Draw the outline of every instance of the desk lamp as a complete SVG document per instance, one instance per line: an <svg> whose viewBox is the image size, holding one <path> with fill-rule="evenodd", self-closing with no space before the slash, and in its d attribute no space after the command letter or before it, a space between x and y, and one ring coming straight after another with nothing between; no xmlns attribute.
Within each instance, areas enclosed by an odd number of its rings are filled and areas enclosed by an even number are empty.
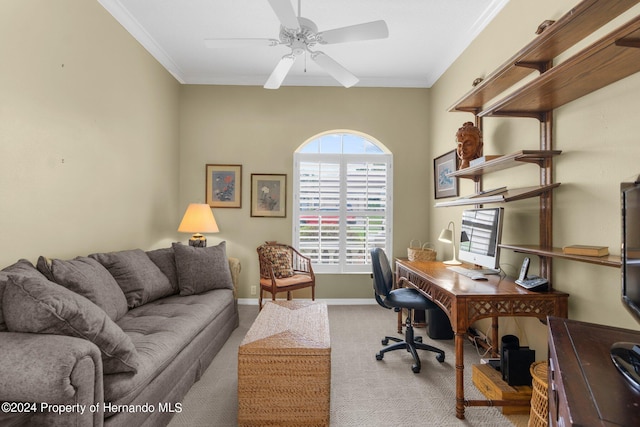
<svg viewBox="0 0 640 427"><path fill-rule="evenodd" d="M212 210L208 204L202 204L190 203L183 217L178 229L178 232L194 233L189 241L189 246L200 247L206 247L206 238L200 233L215 233L220 232L213 214Z"/></svg>
<svg viewBox="0 0 640 427"><path fill-rule="evenodd" d="M454 221L450 221L447 228L442 230L438 240L445 243L452 244L453 246L453 258L450 260L442 262L448 265L461 265L462 263L457 260L456 256L455 233L455 226L453 222ZM449 228L453 228L453 232L451 229Z"/></svg>

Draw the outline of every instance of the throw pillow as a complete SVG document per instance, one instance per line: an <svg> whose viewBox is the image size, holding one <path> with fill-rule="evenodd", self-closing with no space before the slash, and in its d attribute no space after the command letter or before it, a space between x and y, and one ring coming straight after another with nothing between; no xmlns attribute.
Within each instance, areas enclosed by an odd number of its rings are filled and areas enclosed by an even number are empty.
<svg viewBox="0 0 640 427"><path fill-rule="evenodd" d="M188 246L177 243L172 244L175 256L180 295L189 295L198 294L208 290L225 288L233 289L233 284L226 254L226 242L222 241L218 246L204 247L205 248Z"/></svg>
<svg viewBox="0 0 640 427"><path fill-rule="evenodd" d="M25 259L20 259L20 260L0 271L0 332L7 331L7 329L3 314L2 305L3 294L9 274L12 273L29 277L41 278L45 278L35 267L31 262Z"/></svg>
<svg viewBox="0 0 640 427"><path fill-rule="evenodd" d="M127 313L127 302L124 294L111 274L97 261L88 257L78 257L72 260L47 259L41 256L38 260L37 265L38 270L45 275L47 279L87 298L107 313L111 320L117 321Z"/></svg>
<svg viewBox="0 0 640 427"><path fill-rule="evenodd" d="M129 309L133 308L172 294L173 290L168 278L162 272L141 249L92 254L88 256L101 263L115 279L124 293Z"/></svg>
<svg viewBox="0 0 640 427"><path fill-rule="evenodd" d="M149 257L165 275L168 278L175 293L179 292L177 273L173 248L169 247L170 248L165 248L153 250L146 252Z"/></svg>
<svg viewBox="0 0 640 427"><path fill-rule="evenodd" d="M103 370L105 374L124 372L137 372L138 362L138 354L130 338L108 317L106 313L86 298L47 280L10 274L2 302L9 331L61 335L76 337L91 341L99 347L103 361Z"/></svg>
<svg viewBox="0 0 640 427"><path fill-rule="evenodd" d="M293 263L291 251L287 248L278 246L264 245L262 248L262 253L264 258L271 263L275 278L284 278L293 276L293 269L292 265ZM264 278L270 278L269 276Z"/></svg>

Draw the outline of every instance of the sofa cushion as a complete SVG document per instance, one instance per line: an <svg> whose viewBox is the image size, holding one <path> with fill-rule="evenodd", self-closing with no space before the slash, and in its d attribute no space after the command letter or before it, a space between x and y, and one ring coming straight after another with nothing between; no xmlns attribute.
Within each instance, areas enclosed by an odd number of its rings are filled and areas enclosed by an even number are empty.
<svg viewBox="0 0 640 427"><path fill-rule="evenodd" d="M124 294L111 274L97 261L88 257L77 257L71 260L48 259L42 256L38 258L37 267L49 280L85 297L104 310L111 319L115 321L122 317L127 311L127 302Z"/></svg>
<svg viewBox="0 0 640 427"><path fill-rule="evenodd" d="M195 247L183 245L179 243L173 243L173 248L175 256L180 295L189 295L198 294L208 290L217 289L233 289L233 284L226 254L226 242L223 241L216 246L206 247Z"/></svg>
<svg viewBox="0 0 640 427"><path fill-rule="evenodd" d="M2 303L4 290L10 273L18 274L24 276L44 279L45 278L35 267L31 262L25 259L20 259L19 261L5 268L0 271L0 332L8 330L5 323L3 314Z"/></svg>
<svg viewBox="0 0 640 427"><path fill-rule="evenodd" d="M2 303L6 321L9 331L71 336L86 339L97 345L101 352L103 363L104 373L136 372L138 364L138 354L129 336L123 332L121 328L110 319L105 312L86 298L48 280L10 274L6 286Z"/></svg>
<svg viewBox="0 0 640 427"><path fill-rule="evenodd" d="M174 293L178 293L179 289L175 259L173 248L169 247L170 248L165 248L148 251L146 253L151 260L153 261L169 280L173 289Z"/></svg>
<svg viewBox="0 0 640 427"><path fill-rule="evenodd" d="M126 297L128 308L133 308L172 294L173 290L168 278L147 255L143 250L138 249L104 253L99 253L88 255L103 265L115 279Z"/></svg>
<svg viewBox="0 0 640 427"><path fill-rule="evenodd" d="M149 303L131 310L117 323L130 337L136 348L140 361L137 373L132 376L117 374L104 376L104 400L116 404L130 404L148 384L169 366L185 348L194 343L201 332L213 324L218 324L222 330L229 321L236 324L237 318L232 291L227 289L217 289L197 295L186 296L174 295ZM186 371L190 365L198 362L199 352L188 355L191 361L182 368Z"/></svg>

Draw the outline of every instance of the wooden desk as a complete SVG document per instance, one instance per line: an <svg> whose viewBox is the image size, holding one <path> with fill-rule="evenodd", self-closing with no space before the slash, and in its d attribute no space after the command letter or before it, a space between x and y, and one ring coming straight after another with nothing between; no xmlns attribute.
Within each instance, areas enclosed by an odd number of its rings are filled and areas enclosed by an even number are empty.
<svg viewBox="0 0 640 427"><path fill-rule="evenodd" d="M464 395L464 342L467 329L476 321L483 318L492 318L492 344L498 345L498 317L511 316L536 317L545 322L548 315L566 318L568 313L568 294L556 291L548 292L532 292L520 287L510 278L502 278L496 275L487 276L488 281L476 281L447 269L443 263L438 261L412 262L405 259L396 259L396 276L398 286L412 286L441 307L449 316L455 335L456 399L456 416L460 419L464 419L464 406L493 406L516 405L518 402L482 400L465 400ZM470 264L462 266L466 268L471 268Z"/></svg>

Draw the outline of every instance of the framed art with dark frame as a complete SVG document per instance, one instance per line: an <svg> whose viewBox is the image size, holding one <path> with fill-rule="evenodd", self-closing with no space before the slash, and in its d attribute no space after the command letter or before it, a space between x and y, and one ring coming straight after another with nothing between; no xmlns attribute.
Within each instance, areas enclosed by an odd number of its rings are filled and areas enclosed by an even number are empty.
<svg viewBox="0 0 640 427"><path fill-rule="evenodd" d="M255 174L251 173L251 217L286 217L286 174Z"/></svg>
<svg viewBox="0 0 640 427"><path fill-rule="evenodd" d="M242 165L206 164L206 203L212 208L241 208L242 170Z"/></svg>
<svg viewBox="0 0 640 427"><path fill-rule="evenodd" d="M446 176L448 174L457 170L457 158L456 151L455 149L434 159L434 181L435 199L458 196L458 178Z"/></svg>

